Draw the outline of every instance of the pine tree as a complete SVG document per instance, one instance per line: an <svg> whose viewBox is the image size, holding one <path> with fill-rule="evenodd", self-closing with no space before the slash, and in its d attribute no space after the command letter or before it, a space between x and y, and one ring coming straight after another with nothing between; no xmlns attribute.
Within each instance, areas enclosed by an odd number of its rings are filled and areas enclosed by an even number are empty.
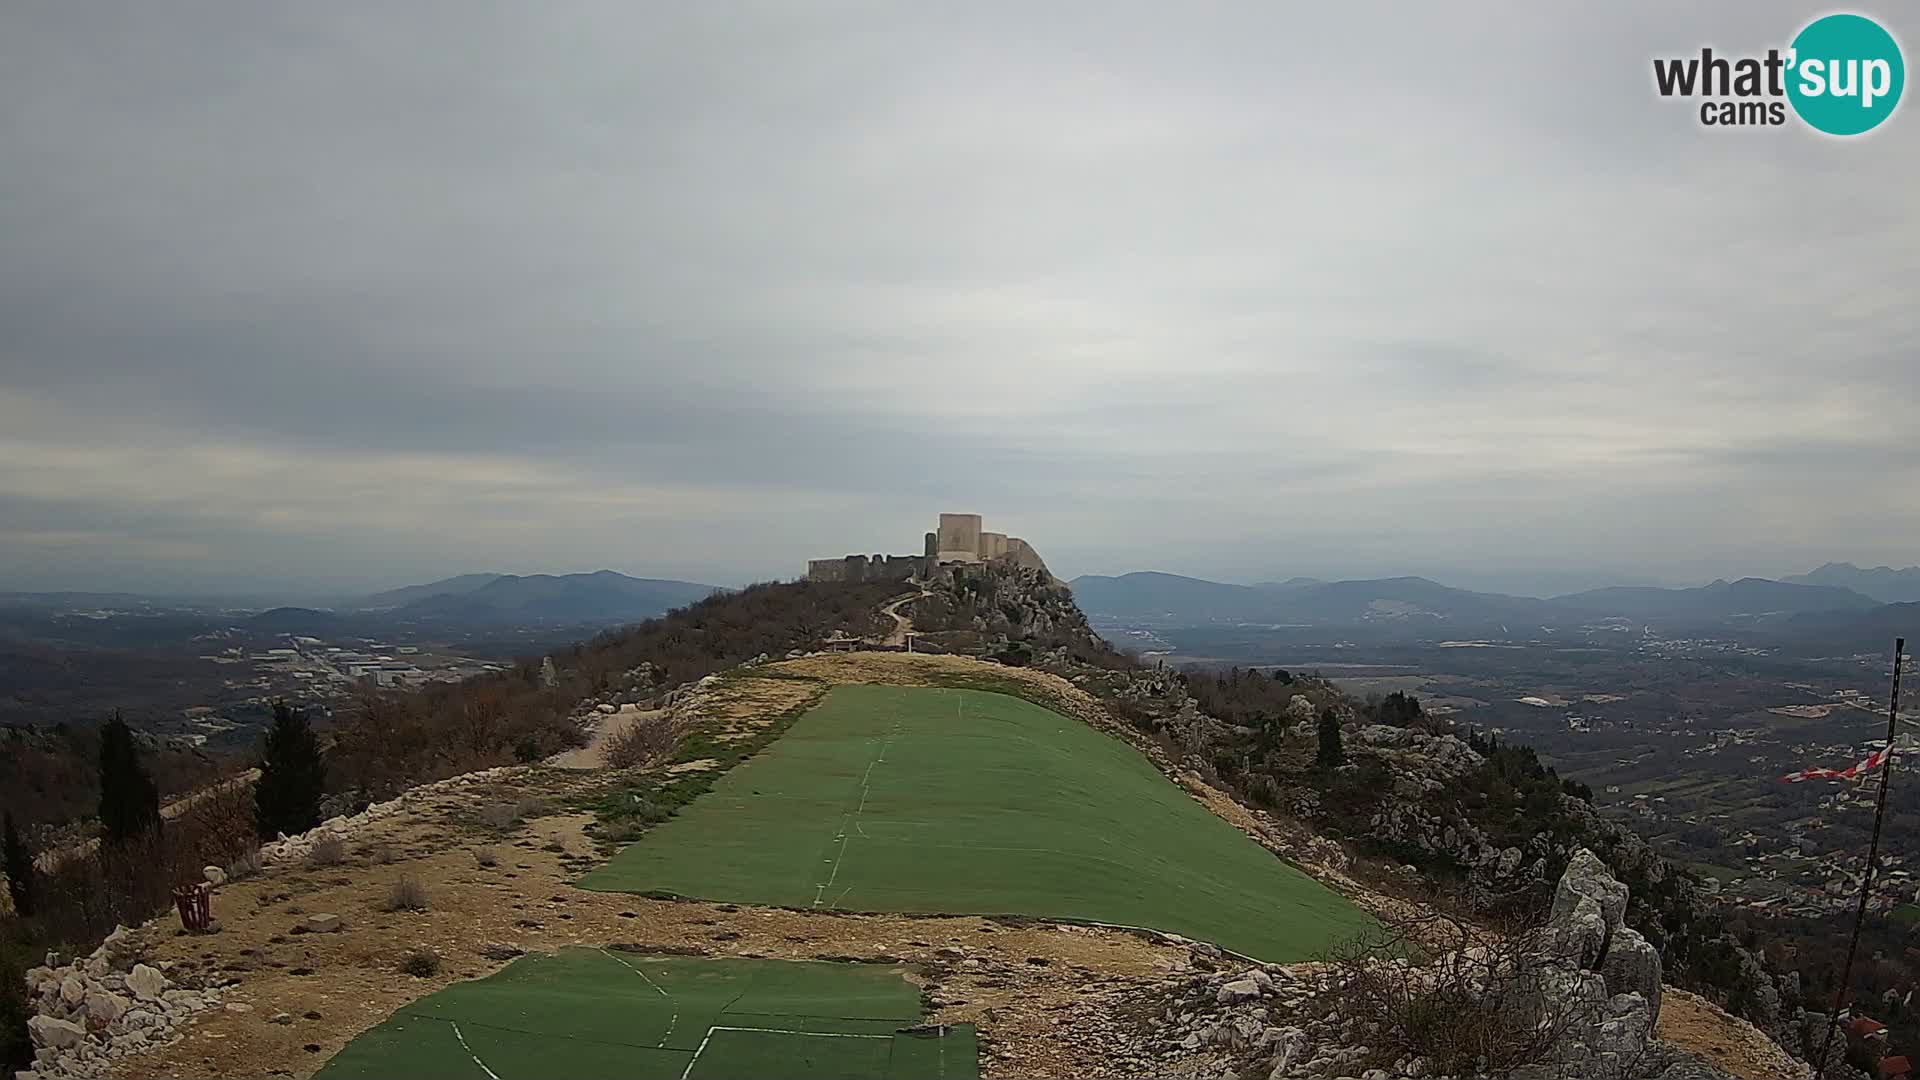
<svg viewBox="0 0 1920 1080"><path fill-rule="evenodd" d="M1322 768L1336 768L1345 763L1340 722L1336 711L1330 708L1323 712L1318 725L1318 749L1316 764Z"/></svg>
<svg viewBox="0 0 1920 1080"><path fill-rule="evenodd" d="M109 842L121 842L160 826L158 791L153 779L140 759L138 748L131 730L117 712L101 731L99 766L100 796L100 818L104 837Z"/></svg>
<svg viewBox="0 0 1920 1080"><path fill-rule="evenodd" d="M321 821L320 807L325 785L325 763L315 734L302 710L292 709L282 702L274 705L274 722L266 737L260 777L255 786L256 822L260 836L268 840L281 833L292 835L310 830Z"/></svg>
<svg viewBox="0 0 1920 1080"><path fill-rule="evenodd" d="M34 867L32 854L20 837L12 814L7 811L4 815L4 827L0 842L3 847L4 868L8 881L8 887L16 914L24 917L34 915L33 877Z"/></svg>

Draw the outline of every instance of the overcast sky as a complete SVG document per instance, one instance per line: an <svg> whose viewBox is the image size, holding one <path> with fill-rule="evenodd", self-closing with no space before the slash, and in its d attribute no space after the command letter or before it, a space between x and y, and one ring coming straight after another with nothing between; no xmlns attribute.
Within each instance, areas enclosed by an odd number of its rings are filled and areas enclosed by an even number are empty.
<svg viewBox="0 0 1920 1080"><path fill-rule="evenodd" d="M1456 22L1442 5L521 3L116 4L52 0L6 4L0 23L0 588L381 587L466 571L617 570L727 584L798 573L809 555L915 550L938 510L970 510L1035 545L1061 575L1157 569L1235 580L1421 573L1454 583L1518 589L1800 572L1826 561L1920 563L1920 115L1912 101L1870 137L1832 140L1800 127L1705 130L1692 106L1652 94L1651 57L1782 47L1823 5L1507 4ZM1865 8L1901 37L1914 64L1920 16L1889 3Z"/></svg>

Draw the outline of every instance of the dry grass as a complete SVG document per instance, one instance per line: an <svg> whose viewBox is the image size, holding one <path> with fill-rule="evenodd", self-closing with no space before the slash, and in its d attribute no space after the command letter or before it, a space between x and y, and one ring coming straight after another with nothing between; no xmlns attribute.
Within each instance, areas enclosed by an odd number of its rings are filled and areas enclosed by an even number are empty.
<svg viewBox="0 0 1920 1080"><path fill-rule="evenodd" d="M243 881L256 876L262 872L264 862L258 848L250 848L230 862L226 871L229 881Z"/></svg>
<svg viewBox="0 0 1920 1080"><path fill-rule="evenodd" d="M669 757L677 746L680 736L675 724L663 717L635 719L622 731L608 738L603 744L602 750L607 767L619 769L643 767Z"/></svg>
<svg viewBox="0 0 1920 1080"><path fill-rule="evenodd" d="M391 885L386 902L385 909L391 912L408 911L417 912L426 910L431 906L427 891L419 879L411 875L403 874Z"/></svg>
<svg viewBox="0 0 1920 1080"><path fill-rule="evenodd" d="M1541 959L1550 944L1540 926L1512 926L1492 933L1435 911L1382 919L1383 931L1372 940L1354 942L1330 956L1333 972L1330 994L1338 1014L1358 1027L1360 1039L1382 1064L1413 1057L1425 1058L1438 1073L1505 1077L1521 1069L1554 1064L1573 1031L1598 1021L1582 1004L1543 990L1539 982ZM1433 957L1425 963L1407 957Z"/></svg>
<svg viewBox="0 0 1920 1080"><path fill-rule="evenodd" d="M309 864L316 867L327 867L336 866L344 862L347 854L345 842L340 838L333 836L326 836L315 843L308 856Z"/></svg>
<svg viewBox="0 0 1920 1080"><path fill-rule="evenodd" d="M415 949L409 951L402 959L399 966L402 972L420 978L429 978L438 974L441 967L441 959L437 952L426 949Z"/></svg>

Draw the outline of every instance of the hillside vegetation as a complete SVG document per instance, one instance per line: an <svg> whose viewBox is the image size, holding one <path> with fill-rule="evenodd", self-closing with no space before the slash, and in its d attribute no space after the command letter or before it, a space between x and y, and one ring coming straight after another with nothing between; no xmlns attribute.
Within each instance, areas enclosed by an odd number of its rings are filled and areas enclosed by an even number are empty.
<svg viewBox="0 0 1920 1080"><path fill-rule="evenodd" d="M915 606L916 623L940 637L974 642L984 652L1067 677L1178 762L1248 804L1305 822L1390 865L1410 865L1441 888L1447 902L1483 915L1525 918L1544 909L1575 850L1591 848L1632 893L1626 921L1654 945L1674 982L1694 988L1799 1050L1801 1007L1798 974L1775 975L1730 933L1691 872L1669 865L1632 832L1600 818L1590 806L1591 793L1544 766L1531 748L1460 735L1402 695L1359 702L1320 679L1283 671L1167 671L1119 653L1093 632L1066 585L1032 573L980 566L953 569L932 598ZM1321 763L1320 720L1331 715L1343 737L1345 763L1335 768Z"/></svg>

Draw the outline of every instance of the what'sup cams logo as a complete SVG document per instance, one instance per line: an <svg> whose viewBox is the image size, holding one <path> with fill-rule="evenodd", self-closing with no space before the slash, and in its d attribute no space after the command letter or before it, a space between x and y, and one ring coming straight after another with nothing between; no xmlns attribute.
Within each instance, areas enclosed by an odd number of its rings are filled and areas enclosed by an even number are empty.
<svg viewBox="0 0 1920 1080"><path fill-rule="evenodd" d="M1764 57L1725 57L1703 47L1698 56L1653 59L1655 89L1662 98L1700 99L1698 121L1708 127L1778 126L1786 124L1789 110L1811 128L1832 136L1855 136L1878 128L1896 109L1904 87L1904 62L1898 43L1886 29L1865 16L1843 13L1824 16L1801 29L1786 50L1769 49Z"/></svg>

